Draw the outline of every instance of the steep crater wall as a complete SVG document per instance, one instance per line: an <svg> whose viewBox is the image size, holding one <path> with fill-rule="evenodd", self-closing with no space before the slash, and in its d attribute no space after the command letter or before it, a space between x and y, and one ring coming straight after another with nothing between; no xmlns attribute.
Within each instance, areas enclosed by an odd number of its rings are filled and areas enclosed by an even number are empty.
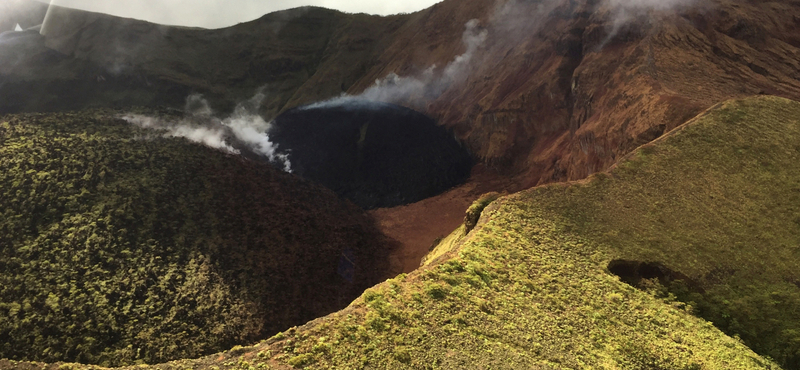
<svg viewBox="0 0 800 370"><path fill-rule="evenodd" d="M294 171L301 176L320 183L364 208L390 207L419 201L462 183L468 178L473 162L469 153L446 128L438 126L431 118L410 109L391 104L362 101L350 101L342 104L314 105L292 109L277 117L270 136L281 151L288 154Z"/></svg>

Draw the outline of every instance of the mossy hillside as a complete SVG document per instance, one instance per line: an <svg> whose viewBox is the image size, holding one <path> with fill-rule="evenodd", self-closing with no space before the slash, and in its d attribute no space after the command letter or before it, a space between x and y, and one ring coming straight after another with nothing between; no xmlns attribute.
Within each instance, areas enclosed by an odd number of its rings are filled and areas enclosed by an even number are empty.
<svg viewBox="0 0 800 370"><path fill-rule="evenodd" d="M0 357L44 361L71 361L115 365L199 356L257 340L343 307L379 278L384 242L363 212L324 189L263 164L218 152L180 139L166 139L114 118L115 111L90 111L78 113L0 116L0 343ZM344 252L356 263L349 281L337 272Z"/></svg>
<svg viewBox="0 0 800 370"><path fill-rule="evenodd" d="M482 212L489 204L501 196L498 192L490 192L483 195L477 200L466 210L466 214L464 220L464 226L465 232L469 232L476 226Z"/></svg>
<svg viewBox="0 0 800 370"><path fill-rule="evenodd" d="M587 239L608 258L660 263L689 277L690 281L671 287L672 293L694 306L697 314L711 321L730 335L738 335L755 351L772 357L788 369L800 369L800 233L800 103L776 97L756 97L723 103L669 135L639 149L606 174L600 174L583 183L541 187L519 194L519 201L543 210L559 223L561 232L575 233Z"/></svg>

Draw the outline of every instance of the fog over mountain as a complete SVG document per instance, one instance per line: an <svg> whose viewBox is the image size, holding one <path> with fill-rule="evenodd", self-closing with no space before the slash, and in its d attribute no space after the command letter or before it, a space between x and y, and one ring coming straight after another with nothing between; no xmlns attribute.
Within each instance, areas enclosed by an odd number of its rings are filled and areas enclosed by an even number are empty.
<svg viewBox="0 0 800 370"><path fill-rule="evenodd" d="M363 13L383 15L412 12L427 8L438 1L432 0L414 0L399 2L386 2L367 0L276 0L272 1L246 0L225 1L219 0L208 1L174 0L139 0L122 2L106 0L54 0L52 4L126 17L140 19L162 24L212 28L228 27L237 23L250 21L270 12L304 6L317 6L352 13Z"/></svg>

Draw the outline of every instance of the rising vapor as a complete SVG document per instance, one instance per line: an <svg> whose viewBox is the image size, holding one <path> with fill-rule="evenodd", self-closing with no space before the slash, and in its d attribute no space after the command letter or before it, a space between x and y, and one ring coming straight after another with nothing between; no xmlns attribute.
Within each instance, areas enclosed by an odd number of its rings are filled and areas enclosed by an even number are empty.
<svg viewBox="0 0 800 370"><path fill-rule="evenodd" d="M609 8L611 13L611 24L608 36L598 45L598 50L602 49L608 42L616 36L622 27L636 20L647 16L650 11L674 11L694 5L701 0L605 0L604 4Z"/></svg>
<svg viewBox="0 0 800 370"><path fill-rule="evenodd" d="M263 94L258 94L249 101L238 105L229 117L222 119L217 118L207 101L201 95L196 94L188 96L185 108L185 116L177 121L171 121L160 118L134 114L125 115L121 118L139 127L162 132L164 137L178 137L232 154L241 154L241 147L266 158L271 162L280 166L285 172L291 172L291 166L287 155L277 153L277 145L271 142L268 135L271 125L255 112L255 108L264 98Z"/></svg>
<svg viewBox="0 0 800 370"><path fill-rule="evenodd" d="M697 2L696 0L606 0L608 4L614 8L636 9L655 10L668 10L683 6L690 6Z"/></svg>
<svg viewBox="0 0 800 370"><path fill-rule="evenodd" d="M397 104L405 103L414 106L422 106L424 102L434 99L443 93L454 82L464 78L468 73L471 64L480 48L486 41L488 34L486 30L481 28L478 19L473 19L465 24L465 30L462 36L462 40L466 49L464 53L458 56L442 69L437 70L436 65L432 66L424 71L420 76L400 76L395 73L391 73L384 78L376 80L374 85L368 88L359 95L344 95L340 97L310 105L306 108L317 108L350 104L365 100L386 102Z"/></svg>

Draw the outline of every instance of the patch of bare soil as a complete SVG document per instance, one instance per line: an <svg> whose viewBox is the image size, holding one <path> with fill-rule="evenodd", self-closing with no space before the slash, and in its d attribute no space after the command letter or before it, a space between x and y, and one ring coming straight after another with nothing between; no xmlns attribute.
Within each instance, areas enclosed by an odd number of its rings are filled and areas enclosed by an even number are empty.
<svg viewBox="0 0 800 370"><path fill-rule="evenodd" d="M419 266L421 260L441 238L449 234L463 222L466 210L481 194L493 191L515 191L520 190L516 184L496 171L479 163L473 168L470 178L465 184L451 189L441 194L412 204L389 208L379 208L368 212L374 218L379 229L387 236L397 241L400 245L390 255L390 276L413 271Z"/></svg>

